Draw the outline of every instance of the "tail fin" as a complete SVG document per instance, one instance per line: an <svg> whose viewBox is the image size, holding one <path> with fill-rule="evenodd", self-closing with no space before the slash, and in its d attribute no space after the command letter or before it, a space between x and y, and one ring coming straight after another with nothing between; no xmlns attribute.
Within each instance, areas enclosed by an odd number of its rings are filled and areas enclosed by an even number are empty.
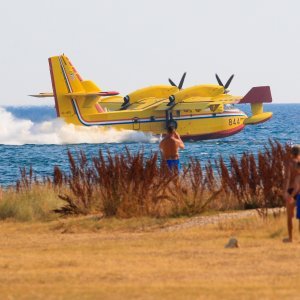
<svg viewBox="0 0 300 300"><path fill-rule="evenodd" d="M258 103L268 103L272 102L272 98L271 91L269 86L261 86L259 87L253 87L239 102L240 104L245 103L251 103L249 104Z"/></svg>
<svg viewBox="0 0 300 300"><path fill-rule="evenodd" d="M55 97L55 105L58 117L61 117L72 123L78 123L74 120L77 119L73 105L76 97L77 104L81 107L89 108L89 113L96 113L100 111L95 106L98 100L101 95L101 91L97 85L91 81L84 81L69 60L65 55L50 57L49 62L52 84L54 97Z"/></svg>
<svg viewBox="0 0 300 300"><path fill-rule="evenodd" d="M239 102L239 104L248 103L251 105L252 116L245 119L244 124L249 125L255 124L262 123L268 120L272 117L272 113L270 112L264 112L263 109L263 103L271 103L272 101L271 91L269 86L262 86L260 87L253 87Z"/></svg>

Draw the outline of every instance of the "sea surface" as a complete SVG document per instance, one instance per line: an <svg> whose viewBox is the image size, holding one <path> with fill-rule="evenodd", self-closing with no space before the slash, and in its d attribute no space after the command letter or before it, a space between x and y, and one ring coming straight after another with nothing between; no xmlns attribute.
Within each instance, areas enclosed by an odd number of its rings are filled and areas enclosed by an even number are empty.
<svg viewBox="0 0 300 300"><path fill-rule="evenodd" d="M43 106L41 107L0 107L0 185L4 186L13 185L20 176L20 168L32 166L35 173L39 178L52 175L54 166L58 165L64 170L68 170L68 164L67 151L70 150L75 154L82 150L86 153L88 157L96 156L101 148L106 153L108 149L111 153L120 153L125 151L125 147L134 152L141 150L147 155L158 150L159 138L151 135L133 131L118 132L113 129L105 130L80 127L79 130L72 125L65 124L62 120L56 119L54 107ZM188 161L190 157L197 158L204 162L208 160L213 160L221 155L228 161L229 156L233 154L239 156L244 152L256 153L263 151L269 139L277 140L283 143L300 144L300 104L270 104L265 106L265 111L271 111L275 114L270 121L256 126L247 126L242 132L227 138L214 140L191 142L186 142L186 149L181 152L181 158L183 163ZM242 105L238 108L250 114L249 106Z"/></svg>

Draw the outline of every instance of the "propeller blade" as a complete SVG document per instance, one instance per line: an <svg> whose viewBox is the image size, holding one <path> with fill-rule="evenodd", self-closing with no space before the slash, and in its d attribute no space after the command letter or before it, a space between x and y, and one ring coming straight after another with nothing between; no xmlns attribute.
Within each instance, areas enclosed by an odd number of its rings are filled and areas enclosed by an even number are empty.
<svg viewBox="0 0 300 300"><path fill-rule="evenodd" d="M170 84L173 86L177 87L177 86L170 78L168 79Z"/></svg>
<svg viewBox="0 0 300 300"><path fill-rule="evenodd" d="M181 91L186 75L186 72L185 72L182 77L180 83L179 83L178 87Z"/></svg>
<svg viewBox="0 0 300 300"><path fill-rule="evenodd" d="M221 80L217 74L215 74L217 81L219 85L224 87L224 86Z"/></svg>
<svg viewBox="0 0 300 300"><path fill-rule="evenodd" d="M229 86L234 76L234 75L233 73L226 83L224 87L225 89L226 90Z"/></svg>

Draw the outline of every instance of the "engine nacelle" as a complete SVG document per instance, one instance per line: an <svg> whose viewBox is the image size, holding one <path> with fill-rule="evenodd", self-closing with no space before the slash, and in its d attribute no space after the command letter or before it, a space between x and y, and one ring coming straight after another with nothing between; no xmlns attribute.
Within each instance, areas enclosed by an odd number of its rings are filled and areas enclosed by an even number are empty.
<svg viewBox="0 0 300 300"><path fill-rule="evenodd" d="M129 97L130 101L131 104L143 99L148 98L154 97L155 98L168 99L172 94L176 93L179 89L175 87L168 85L155 85L157 86L152 86L140 89L133 92L127 95L126 97Z"/></svg>
<svg viewBox="0 0 300 300"><path fill-rule="evenodd" d="M222 86L211 84L207 84L205 85L199 85L184 89L171 96L172 97L174 96L175 100L174 101L175 103L179 103L185 99L195 97L199 98L203 97L203 101L208 100L204 98L208 98L215 97L224 93L224 89Z"/></svg>

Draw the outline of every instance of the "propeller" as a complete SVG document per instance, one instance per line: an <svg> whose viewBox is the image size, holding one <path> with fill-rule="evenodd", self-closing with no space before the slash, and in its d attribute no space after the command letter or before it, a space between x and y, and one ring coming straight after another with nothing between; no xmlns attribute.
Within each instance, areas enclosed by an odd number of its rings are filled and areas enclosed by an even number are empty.
<svg viewBox="0 0 300 300"><path fill-rule="evenodd" d="M186 72L184 72L184 74L182 76L178 86L173 82L170 78L168 79L170 84L175 87L178 87L179 90L181 90L183 86L186 75Z"/></svg>
<svg viewBox="0 0 300 300"><path fill-rule="evenodd" d="M234 76L234 75L233 73L227 81L225 85L223 84L221 80L217 74L215 74L217 81L219 85L224 87L224 92L225 94L229 92L228 87L229 87L232 80Z"/></svg>

